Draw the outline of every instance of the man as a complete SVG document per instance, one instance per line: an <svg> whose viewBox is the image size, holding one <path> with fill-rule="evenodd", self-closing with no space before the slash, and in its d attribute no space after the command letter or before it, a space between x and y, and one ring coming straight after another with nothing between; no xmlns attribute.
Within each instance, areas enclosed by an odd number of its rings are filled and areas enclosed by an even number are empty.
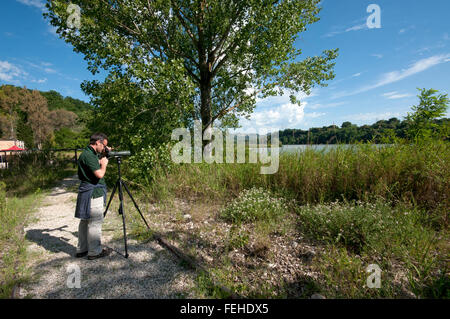
<svg viewBox="0 0 450 319"><path fill-rule="evenodd" d="M111 253L111 248L106 248L102 249L101 240L104 206L106 203L106 185L104 178L109 160L105 157L99 159L99 155L104 152L108 142L106 134L100 133L94 133L90 139L90 143L83 151L78 160L78 176L81 182L79 188L75 213L75 217L80 219L78 234L78 243L76 257L79 258L87 255L89 260L91 260L107 256Z"/></svg>

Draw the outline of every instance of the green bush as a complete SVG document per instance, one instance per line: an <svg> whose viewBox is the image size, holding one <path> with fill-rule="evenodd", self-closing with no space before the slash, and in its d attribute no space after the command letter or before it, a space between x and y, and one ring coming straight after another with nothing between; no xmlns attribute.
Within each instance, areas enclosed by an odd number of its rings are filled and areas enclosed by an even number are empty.
<svg viewBox="0 0 450 319"><path fill-rule="evenodd" d="M423 214L416 210L408 210L403 207L398 207L394 208L383 200L379 200L374 203L359 202L347 203L335 202L328 204L321 204L313 206L309 205L301 206L297 208L297 212L300 218L300 227L303 232L318 240L324 241L333 244L341 244L351 251L361 253L363 250L367 252L376 251L380 252L398 248L408 244L404 238L406 233L410 236L410 240L414 240L426 233L431 234L431 230L428 231L419 224ZM426 240L431 238L422 238Z"/></svg>
<svg viewBox="0 0 450 319"><path fill-rule="evenodd" d="M8 195L21 195L33 194L38 190L42 190L53 186L55 182L76 173L73 163L66 158L64 154L59 154L55 152L45 151L37 152L26 152L12 156L8 160L9 168L0 170L0 179L6 182L6 190Z"/></svg>
<svg viewBox="0 0 450 319"><path fill-rule="evenodd" d="M173 163L171 159L170 149L170 145L168 142L167 144L163 144L157 147L148 146L142 149L129 158L129 170L130 176L134 181L146 183L148 186L155 178L161 174L166 177L172 167Z"/></svg>
<svg viewBox="0 0 450 319"><path fill-rule="evenodd" d="M220 212L221 217L236 224L259 221L270 221L276 219L285 214L288 209L288 207L284 200L279 198L274 197L271 193L261 188L250 188L252 189L245 190L234 200Z"/></svg>

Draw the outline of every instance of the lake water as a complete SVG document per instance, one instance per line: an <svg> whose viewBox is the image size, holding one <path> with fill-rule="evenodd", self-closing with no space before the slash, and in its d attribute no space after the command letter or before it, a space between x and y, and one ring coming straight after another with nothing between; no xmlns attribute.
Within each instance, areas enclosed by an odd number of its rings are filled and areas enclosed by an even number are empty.
<svg viewBox="0 0 450 319"><path fill-rule="evenodd" d="M316 145L282 145L281 150L280 148L280 153L295 153L303 151L307 149L310 149L318 151L326 151L330 150L335 149L339 147L349 148L357 146L354 144L318 144ZM387 146L389 146L389 144L373 144L373 146L377 148ZM253 150L257 150L257 148L252 148L252 147L249 149ZM262 151L261 147L259 150ZM270 146L268 149L270 150Z"/></svg>

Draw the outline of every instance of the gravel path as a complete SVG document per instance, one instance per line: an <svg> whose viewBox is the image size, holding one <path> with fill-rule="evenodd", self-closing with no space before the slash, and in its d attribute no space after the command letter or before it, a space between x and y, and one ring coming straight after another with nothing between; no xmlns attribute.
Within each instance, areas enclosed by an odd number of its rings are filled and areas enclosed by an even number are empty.
<svg viewBox="0 0 450 319"><path fill-rule="evenodd" d="M74 217L78 180L76 176L66 179L45 198L39 210L35 213L36 221L32 222L25 230L26 237L29 242L30 267L32 274L33 281L21 287L20 294L22 298L179 298L193 298L194 275L193 271L183 268L174 256L155 242L140 243L128 237L128 259L123 258L124 250L123 236L118 240L113 240L113 234L123 230L120 216L115 212L108 212L103 227L102 244L114 250L110 256L94 260L73 257L76 252L78 225L79 220ZM78 272L79 276L80 288L76 288ZM113 201L118 201L116 195Z"/></svg>

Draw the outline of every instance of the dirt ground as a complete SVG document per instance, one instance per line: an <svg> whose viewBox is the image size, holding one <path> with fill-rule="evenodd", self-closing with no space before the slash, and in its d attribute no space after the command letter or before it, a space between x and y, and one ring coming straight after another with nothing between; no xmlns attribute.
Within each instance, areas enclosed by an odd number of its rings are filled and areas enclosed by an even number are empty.
<svg viewBox="0 0 450 319"><path fill-rule="evenodd" d="M123 237L116 234L122 232L122 220L117 213L108 213L103 224L102 244L113 249L110 256L93 260L82 258L75 258L79 220L74 218L78 181L78 177L74 176L64 180L45 197L41 206L34 214L35 219L25 230L26 238L29 242L29 265L32 280L20 287L19 297L24 298L141 298L195 298L194 287L195 272L181 265L178 259L154 241L141 242L128 238L128 258L123 258L124 250Z"/></svg>

